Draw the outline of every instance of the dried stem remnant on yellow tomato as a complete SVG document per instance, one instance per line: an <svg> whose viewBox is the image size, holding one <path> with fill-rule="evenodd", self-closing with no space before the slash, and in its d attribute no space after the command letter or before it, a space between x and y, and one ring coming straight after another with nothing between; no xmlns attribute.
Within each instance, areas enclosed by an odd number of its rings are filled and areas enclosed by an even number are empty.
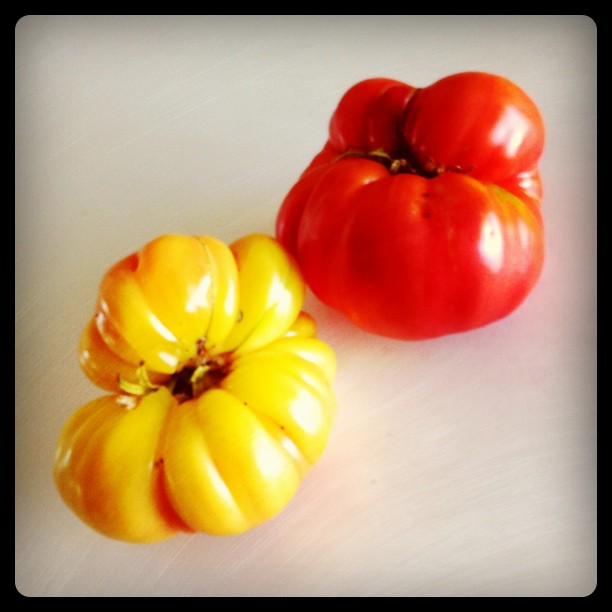
<svg viewBox="0 0 612 612"><path fill-rule="evenodd" d="M82 334L78 360L89 379L110 393L86 404L71 416L60 435L54 467L55 481L64 500L83 521L109 537L136 542L150 542L164 539L179 531L201 531L213 534L240 533L276 515L291 500L308 468L320 458L329 436L336 405L332 385L335 372L335 355L328 345L317 338L314 320L302 310L305 286L294 261L273 238L255 233L228 246L211 236L164 235L112 266L101 281L95 313Z"/></svg>

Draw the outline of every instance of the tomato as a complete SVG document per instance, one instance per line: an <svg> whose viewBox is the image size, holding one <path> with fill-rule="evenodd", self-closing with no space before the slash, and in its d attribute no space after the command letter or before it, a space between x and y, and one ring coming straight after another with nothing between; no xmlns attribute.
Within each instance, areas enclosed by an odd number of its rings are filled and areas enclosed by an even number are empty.
<svg viewBox="0 0 612 612"><path fill-rule="evenodd" d="M55 481L63 500L84 522L108 537L134 542L151 542L167 538L180 531L235 535L275 516L293 497L303 477L325 450L337 404L332 388L336 365L333 349L316 337L316 323L303 311L304 283L294 261L272 237L256 234L240 239L229 247L212 237L161 236L111 267L101 281L95 314L83 332L79 349L80 364L94 383L111 392L82 406L67 421L59 438L54 465Z"/></svg>
<svg viewBox="0 0 612 612"><path fill-rule="evenodd" d="M544 259L544 230L541 209L542 188L538 165L544 146L544 124L535 103L518 86L501 77L485 73L469 72L448 76L425 88L416 88L396 80L379 78L365 80L351 87L341 99L331 118L328 140L286 196L277 215L276 237L297 259L307 283L322 301L342 312L363 329L373 333L401 339L426 339L481 327L507 316L524 301L539 279Z"/></svg>

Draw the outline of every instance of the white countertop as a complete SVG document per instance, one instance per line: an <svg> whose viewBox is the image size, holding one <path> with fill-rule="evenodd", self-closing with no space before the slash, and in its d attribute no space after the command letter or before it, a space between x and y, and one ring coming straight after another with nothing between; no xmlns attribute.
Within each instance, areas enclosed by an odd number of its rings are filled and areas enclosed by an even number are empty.
<svg viewBox="0 0 612 612"><path fill-rule="evenodd" d="M394 16L217 16L135 17L28 16L16 25L16 230L15 578L17 590L28 596L584 596L596 586L596 25L582 16ZM255 231L273 233L276 210L297 176L324 143L329 117L343 91L361 79L383 75L424 87L445 75L466 70L482 70L506 76L524 88L541 108L547 127L547 145L542 164L548 254L541 280L527 301L505 320L473 332L415 343L382 339L362 332L308 295L307 307L318 320L320 336L335 348L340 366L335 386L340 409L327 450L289 506L275 519L239 537L179 536L158 544L132 545L105 539L83 525L61 501L52 481L52 456L62 424L77 407L100 394L78 369L76 348L80 332L92 313L100 276L113 263L161 233L210 234L228 242Z"/></svg>

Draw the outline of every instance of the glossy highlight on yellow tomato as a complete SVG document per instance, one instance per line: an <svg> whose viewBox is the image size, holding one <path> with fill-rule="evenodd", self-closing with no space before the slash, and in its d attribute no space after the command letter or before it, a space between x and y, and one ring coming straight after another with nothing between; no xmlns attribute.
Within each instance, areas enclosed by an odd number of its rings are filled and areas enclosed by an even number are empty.
<svg viewBox="0 0 612 612"><path fill-rule="evenodd" d="M79 350L80 365L92 381L109 393L82 406L69 418L59 438L54 465L55 481L63 500L84 522L109 537L132 542L155 542L181 531L200 531L217 535L241 533L278 514L292 498L309 468L321 457L329 437L337 403L332 387L336 365L333 349L316 337L316 323L303 311L304 283L294 261L272 237L254 233L228 246L214 238L173 235L160 236L110 268L101 281L95 313L82 334Z"/></svg>

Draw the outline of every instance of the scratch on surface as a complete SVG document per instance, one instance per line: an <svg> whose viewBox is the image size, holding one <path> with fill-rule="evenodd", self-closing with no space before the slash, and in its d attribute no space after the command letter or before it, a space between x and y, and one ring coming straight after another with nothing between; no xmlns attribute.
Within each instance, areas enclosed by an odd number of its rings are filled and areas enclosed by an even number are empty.
<svg viewBox="0 0 612 612"><path fill-rule="evenodd" d="M70 149L86 136L83 135L85 134L81 134L74 138L64 145L57 149L47 158L46 163L48 164L54 161L58 157L65 151Z"/></svg>
<svg viewBox="0 0 612 612"><path fill-rule="evenodd" d="M172 554L170 554L166 561L162 564L157 573L156 580L159 580L166 571L167 571L174 561L187 546L192 540L194 536L187 536L184 541L180 544Z"/></svg>
<svg viewBox="0 0 612 612"><path fill-rule="evenodd" d="M175 90L186 85L187 84L192 82L203 75L219 70L220 67L231 63L230 59L225 59L210 65L194 73L166 86L151 94L147 98L147 100L151 100L165 94L170 90Z"/></svg>
<svg viewBox="0 0 612 612"><path fill-rule="evenodd" d="M261 79L274 70L268 70L258 74L247 81L243 81L223 90L215 95L209 96L192 105L186 109L158 123L149 129L106 150L105 154L111 154L137 141L158 130L168 124L181 118L199 108L220 98L225 98L227 94L243 88L254 81Z"/></svg>
<svg viewBox="0 0 612 612"><path fill-rule="evenodd" d="M215 93L215 94L204 97L188 107L156 123L150 127L130 138L123 140L101 152L101 156L106 156L111 155L148 136L160 130L165 126L193 112L199 108L226 96L230 93L251 86L253 82L260 81L269 74L275 71L271 69L252 76L250 79L237 82L231 86ZM58 148L47 158L46 163L49 164L87 137L88 133L82 132L68 142ZM203 74L212 70L207 68L182 80L179 85L184 85L192 81ZM151 101L167 92L167 90L161 90L148 96L147 100Z"/></svg>

